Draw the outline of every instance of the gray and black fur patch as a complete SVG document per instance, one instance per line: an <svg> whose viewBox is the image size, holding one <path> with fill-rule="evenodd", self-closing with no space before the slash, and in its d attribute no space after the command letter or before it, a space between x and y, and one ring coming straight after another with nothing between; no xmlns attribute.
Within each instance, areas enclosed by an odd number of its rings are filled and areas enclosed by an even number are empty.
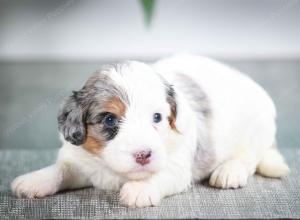
<svg viewBox="0 0 300 220"><path fill-rule="evenodd" d="M78 97L77 96L78 92L73 92L73 93L66 101L63 108L59 111L58 118L58 126L59 130L64 136L65 140L70 142L73 144L78 145L83 143L85 139L86 135L85 113L83 108L82 108Z"/></svg>
<svg viewBox="0 0 300 220"><path fill-rule="evenodd" d="M174 89L172 85L168 85L170 86L167 86L167 102L169 103L171 112L170 116L168 117L169 123L170 126L172 130L177 131L175 132L180 133L177 128L176 125L177 111L177 107L176 94Z"/></svg>
<svg viewBox="0 0 300 220"><path fill-rule="evenodd" d="M173 86L174 85L169 84L159 73L158 75L161 79L166 89L166 99L170 106L171 114L168 118L169 122L171 128L177 132L179 132L176 127L175 123L177 115L177 109L176 94L175 90Z"/></svg>
<svg viewBox="0 0 300 220"><path fill-rule="evenodd" d="M193 175L196 180L200 180L206 177L210 173L214 166L215 160L215 153L212 147L213 142L210 136L210 132L211 128L210 122L213 116L213 113L211 108L209 99L207 95L203 89L190 77L182 73L176 73L178 77L178 84L176 84L189 102L190 105L196 114L198 119L197 123L201 123L201 126L198 127L203 129L201 131L199 128L197 143L197 147L194 158Z"/></svg>
<svg viewBox="0 0 300 220"><path fill-rule="evenodd" d="M97 123L99 118L99 114L103 113L104 109L104 103L108 100L113 97L117 97L125 103L129 104L127 95L125 91L119 86L115 84L113 80L108 76L108 72L115 66L105 66L102 70L95 73L90 77L81 90L77 91L74 91L72 95L67 99L63 107L59 112L58 117L58 125L59 131L64 135L64 139L75 145L80 145L84 143L86 139L87 124L93 124ZM115 136L118 130L114 130L113 134L105 132L108 139Z"/></svg>
<svg viewBox="0 0 300 220"><path fill-rule="evenodd" d="M194 111L200 113L199 116L202 115L206 118L208 118L212 116L212 112L210 106L209 100L206 94L203 90L198 84L194 82L194 80L187 75L186 75L182 73L177 73L178 78L178 82L180 86L180 89L185 95L189 101Z"/></svg>
<svg viewBox="0 0 300 220"><path fill-rule="evenodd" d="M175 91L172 85L166 84L165 84L167 89L166 94L167 92L167 102L170 104L171 108L171 113L174 114L174 115L176 119L177 114L177 110L176 95Z"/></svg>

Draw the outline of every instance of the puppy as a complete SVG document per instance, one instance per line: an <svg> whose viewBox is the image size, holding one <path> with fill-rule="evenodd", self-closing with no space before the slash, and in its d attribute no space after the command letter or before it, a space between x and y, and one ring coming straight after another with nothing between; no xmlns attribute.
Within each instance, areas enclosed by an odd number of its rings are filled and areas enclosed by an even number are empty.
<svg viewBox="0 0 300 220"><path fill-rule="evenodd" d="M275 120L276 114L274 105L271 99L263 89L248 77L216 61L203 57L191 55L177 55L150 65L134 61L130 61L104 67L89 78L82 89L74 92L66 101L58 117L59 130L63 145L58 154L57 162L53 165L18 177L12 182L12 191L19 197L38 198L54 194L62 190L92 186L108 190L120 190L120 202L129 207L144 207L158 205L163 197L184 191L193 183L208 178L211 186L224 189L244 187L248 178L256 172L266 177L281 177L288 174L289 169L276 146L275 134L276 130Z"/></svg>

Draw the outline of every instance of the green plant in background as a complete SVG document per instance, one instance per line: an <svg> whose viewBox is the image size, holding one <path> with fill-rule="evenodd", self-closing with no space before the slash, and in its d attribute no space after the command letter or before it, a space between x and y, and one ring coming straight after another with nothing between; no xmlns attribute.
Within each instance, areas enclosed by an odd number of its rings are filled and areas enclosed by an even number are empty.
<svg viewBox="0 0 300 220"><path fill-rule="evenodd" d="M144 15L144 21L147 27L149 27L151 23L153 16L154 8L155 4L155 0L139 0L140 3L142 7Z"/></svg>

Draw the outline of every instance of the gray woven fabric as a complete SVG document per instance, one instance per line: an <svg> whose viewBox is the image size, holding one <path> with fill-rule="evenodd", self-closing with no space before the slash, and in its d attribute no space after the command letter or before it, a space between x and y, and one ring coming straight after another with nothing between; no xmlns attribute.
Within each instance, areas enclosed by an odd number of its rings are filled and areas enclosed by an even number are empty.
<svg viewBox="0 0 300 220"><path fill-rule="evenodd" d="M141 209L130 209L120 206L118 200L118 193L98 190L91 188L65 192L60 193L56 195L41 199L19 199L13 196L9 189L9 185L15 176L50 164L55 160L57 150L0 150L0 219L18 219L22 218L33 219L78 219L145 218L218 218L226 219L243 218L300 218L300 171L297 169L300 165L300 149L282 149L292 170L292 172L290 176L281 180L273 179L269 179L258 176L249 179L249 183L246 188L235 190L220 190L211 188L205 183L197 185L192 188L187 192L176 195L163 199L161 203L158 207L145 208Z"/></svg>

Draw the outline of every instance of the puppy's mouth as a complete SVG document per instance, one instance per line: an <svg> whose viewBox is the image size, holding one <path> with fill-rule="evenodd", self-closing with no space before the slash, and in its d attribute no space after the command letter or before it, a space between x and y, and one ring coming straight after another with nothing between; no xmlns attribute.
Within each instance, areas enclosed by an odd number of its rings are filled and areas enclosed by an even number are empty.
<svg viewBox="0 0 300 220"><path fill-rule="evenodd" d="M141 167L137 167L127 172L125 172L122 174L128 178L128 179L133 180L140 180L149 178L149 177L158 172L158 171L159 170L155 169L145 166L139 166Z"/></svg>

